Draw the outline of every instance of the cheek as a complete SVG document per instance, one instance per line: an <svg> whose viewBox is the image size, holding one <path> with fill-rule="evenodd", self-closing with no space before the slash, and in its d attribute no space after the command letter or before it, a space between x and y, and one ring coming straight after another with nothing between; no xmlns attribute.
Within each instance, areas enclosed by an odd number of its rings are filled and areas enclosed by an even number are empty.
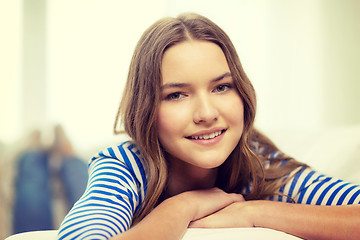
<svg viewBox="0 0 360 240"><path fill-rule="evenodd" d="M172 136L173 135L178 133L179 129L182 129L183 120L181 116L181 111L176 111L176 109L170 106L161 106L158 113L157 119L157 126L158 128L160 141L164 139L165 135L167 138Z"/></svg>
<svg viewBox="0 0 360 240"><path fill-rule="evenodd" d="M227 118L232 124L241 125L242 127L244 120L244 110L243 103L241 99L238 95L232 97L227 100L227 104L223 106L227 106L223 109L224 114Z"/></svg>
<svg viewBox="0 0 360 240"><path fill-rule="evenodd" d="M233 108L236 109L235 113L237 121L242 124L244 123L244 110L243 103L240 99L236 104L237 107Z"/></svg>
<svg viewBox="0 0 360 240"><path fill-rule="evenodd" d="M169 116L162 111L160 108L157 118L157 123L158 133L160 140L161 141L164 136L168 131L169 127L167 123L170 121Z"/></svg>

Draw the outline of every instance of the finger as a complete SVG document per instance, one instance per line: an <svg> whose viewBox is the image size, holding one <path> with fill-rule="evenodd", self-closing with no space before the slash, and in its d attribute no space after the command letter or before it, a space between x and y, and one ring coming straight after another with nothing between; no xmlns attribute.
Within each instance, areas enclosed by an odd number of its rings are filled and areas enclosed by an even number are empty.
<svg viewBox="0 0 360 240"><path fill-rule="evenodd" d="M201 227L198 223L198 221L192 221L194 222L190 222L190 225L189 223L188 228L201 228Z"/></svg>
<svg viewBox="0 0 360 240"><path fill-rule="evenodd" d="M228 223L226 222L228 222L226 218L227 216L220 213L215 213L213 214L195 221L193 221L189 224L189 228L219 228L226 227Z"/></svg>
<svg viewBox="0 0 360 240"><path fill-rule="evenodd" d="M206 224L206 219L202 218L204 219L200 219L195 221L190 222L190 223L188 227L189 228L209 228L208 224Z"/></svg>
<svg viewBox="0 0 360 240"><path fill-rule="evenodd" d="M242 202L246 201L243 196L242 194L230 193L232 194L230 194L234 202Z"/></svg>

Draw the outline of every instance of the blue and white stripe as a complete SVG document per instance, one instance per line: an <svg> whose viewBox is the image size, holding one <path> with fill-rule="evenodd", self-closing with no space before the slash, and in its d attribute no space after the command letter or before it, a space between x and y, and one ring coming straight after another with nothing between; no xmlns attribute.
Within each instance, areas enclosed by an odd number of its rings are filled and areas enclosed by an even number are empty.
<svg viewBox="0 0 360 240"><path fill-rule="evenodd" d="M139 152L135 145L130 142L126 142L118 146L105 149L92 159L89 165L90 174L87 189L83 195L68 214L64 220L59 230L58 239L107 239L130 228L133 215L140 205L144 198L147 184L144 168L141 162Z"/></svg>
<svg viewBox="0 0 360 240"><path fill-rule="evenodd" d="M74 206L64 220L59 230L59 239L81 239L85 240L90 239L107 239L130 228L133 216L137 209L141 206L146 192L147 184L145 172L141 160L141 155L136 146L130 142L126 142L121 145L105 149L92 159L89 165L90 176L87 188L84 194ZM309 168L304 168L300 167L289 174L290 179L279 189L278 193L286 195L294 199L296 203L304 204L333 205L360 204L360 186L348 183L336 178L328 177ZM275 195L269 197L268 200L287 202L293 202L289 198L282 196ZM274 152L269 157L276 158L280 156L281 152ZM260 156L264 148L258 146L255 150ZM264 162L264 168L271 166L270 162Z"/></svg>
<svg viewBox="0 0 360 240"><path fill-rule="evenodd" d="M326 176L309 168L305 168L296 174L283 186L279 189L279 193L286 195L294 199L296 203L316 205L339 205L360 204L360 186L358 185L352 184L336 178ZM292 202L290 198L276 195L269 197L269 200L288 202ZM296 169L290 176L300 170Z"/></svg>

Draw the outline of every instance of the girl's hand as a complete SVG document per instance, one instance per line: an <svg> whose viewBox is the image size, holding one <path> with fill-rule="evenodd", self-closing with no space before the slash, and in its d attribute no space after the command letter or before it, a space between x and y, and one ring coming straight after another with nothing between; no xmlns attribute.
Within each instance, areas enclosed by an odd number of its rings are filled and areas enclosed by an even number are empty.
<svg viewBox="0 0 360 240"><path fill-rule="evenodd" d="M136 240L141 239L181 239L190 222L202 218L220 210L233 203L245 201L241 194L229 194L217 188L211 188L213 189L189 191L182 193L166 199L151 211L146 217L127 231L112 238L117 240L124 239L132 239Z"/></svg>
<svg viewBox="0 0 360 240"><path fill-rule="evenodd" d="M217 188L211 188L213 189L191 191L185 192L175 196L173 198L180 201L184 205L190 210L190 221L194 221L200 219L201 219L237 202L244 202L245 200L241 194L227 193Z"/></svg>
<svg viewBox="0 0 360 240"><path fill-rule="evenodd" d="M229 228L250 227L255 227L250 217L252 216L250 212L252 208L251 207L251 202L236 202L210 215L200 219L194 221L190 223L189 227L192 228Z"/></svg>

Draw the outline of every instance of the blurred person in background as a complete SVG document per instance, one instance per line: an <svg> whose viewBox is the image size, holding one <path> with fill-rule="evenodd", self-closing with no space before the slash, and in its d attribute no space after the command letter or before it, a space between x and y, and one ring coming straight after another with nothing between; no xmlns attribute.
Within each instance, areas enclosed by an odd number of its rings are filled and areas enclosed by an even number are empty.
<svg viewBox="0 0 360 240"><path fill-rule="evenodd" d="M14 183L13 228L13 233L18 233L30 231L55 229L57 226L56 219L61 217L59 208L63 207L66 213L80 197L85 190L88 176L86 162L76 156L73 147L64 130L59 124L54 129L54 140L50 147L46 147L41 141L41 132L37 129L31 134L28 148L20 154L15 164L15 171L16 175ZM63 199L63 204L59 204L59 199Z"/></svg>

